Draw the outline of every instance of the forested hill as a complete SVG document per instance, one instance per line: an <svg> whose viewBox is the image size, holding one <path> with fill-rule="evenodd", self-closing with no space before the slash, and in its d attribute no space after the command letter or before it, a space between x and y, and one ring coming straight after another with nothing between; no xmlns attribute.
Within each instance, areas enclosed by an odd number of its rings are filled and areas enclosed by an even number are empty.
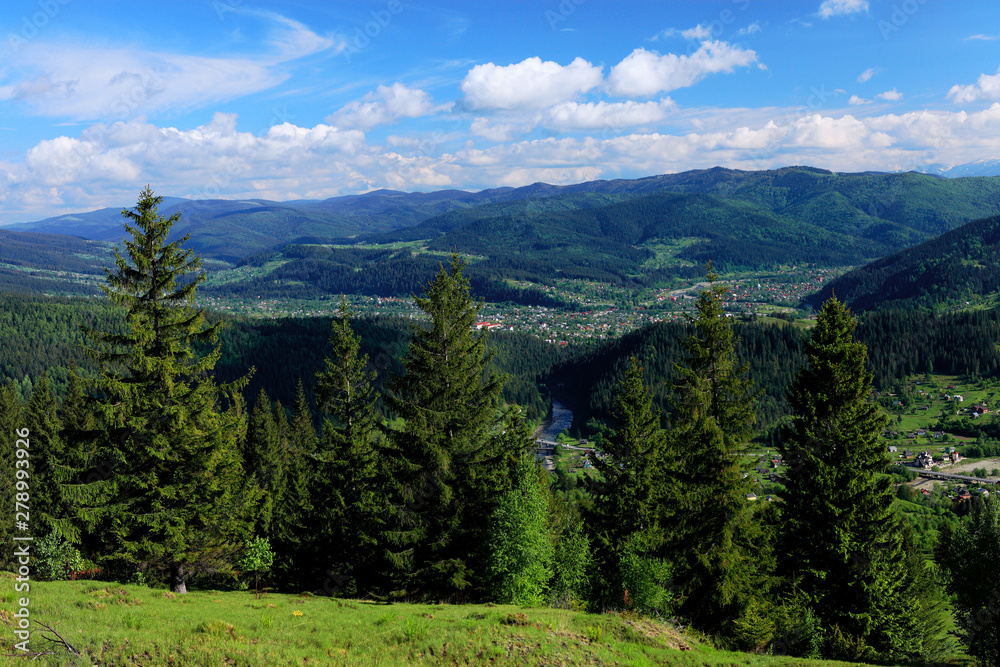
<svg viewBox="0 0 1000 667"><path fill-rule="evenodd" d="M868 369L873 372L876 390L898 391L907 375L932 372L979 377L996 377L1000 372L1000 348L993 342L1000 339L1000 310L937 314L925 312L896 310L863 313L858 317L857 339L868 346ZM674 369L684 356L681 344L694 330L683 323L659 323L607 342L555 366L546 379L557 395L571 404L578 427L593 418L606 420L612 404L614 388L631 357L635 356L643 367L654 401L665 414L669 415L671 390L675 378ZM786 397L792 381L804 363L803 342L807 332L797 326L751 321L733 322L738 359L747 366L748 374L759 394L755 405L758 428L765 430L772 427L790 412Z"/></svg>
<svg viewBox="0 0 1000 667"><path fill-rule="evenodd" d="M719 168L640 180L644 187L627 190L628 199L621 199L621 192L591 191L586 198L579 191L590 184L582 184L573 191L541 202L532 199L477 206L436 216L410 228L363 238L371 242L430 240L435 247L455 247L469 252L496 256L515 243L518 253L586 247L589 254L600 243L630 245L654 240L696 239L679 257L701 262L710 257L718 264L752 266L773 263L776 257L825 264L863 262L926 240L974 219L1000 213L1000 178L942 179L920 174L840 174L801 166L768 171L744 172Z"/></svg>
<svg viewBox="0 0 1000 667"><path fill-rule="evenodd" d="M916 244L974 219L1000 214L1000 176L946 179L920 174L836 173L804 166L764 171L742 171L717 168L642 178L596 181L564 186L542 184L469 192L450 190L427 193L408 193L383 190L319 201L201 200L165 199L161 214L182 213L171 237L191 233L191 246L205 258L236 262L250 255L292 243L343 242L351 236L360 240L415 239L472 244L475 229L495 235L483 243L504 246L517 232L521 250L529 244L538 251L565 247L555 235L573 229L588 236L585 227L598 219L625 218L654 208L673 223L658 222L639 237L661 234L667 240L683 233L700 241L687 255L700 262L707 255L719 255L715 261L750 265L771 261L776 246L796 242L796 236L823 239L806 245L795 261L840 262L850 257L859 262ZM120 209L111 208L11 226L13 230L69 234L91 239L114 240L122 236ZM706 196L687 198L663 198L664 194ZM629 201L661 194L632 207ZM737 257L740 246L746 248L747 257Z"/></svg>
<svg viewBox="0 0 1000 667"><path fill-rule="evenodd" d="M932 240L880 259L848 273L829 283L811 300L815 305L832 294L845 301L855 310L910 308L914 307L936 309L955 307L964 308L977 302L991 304L1000 286L1000 215L970 223Z"/></svg>

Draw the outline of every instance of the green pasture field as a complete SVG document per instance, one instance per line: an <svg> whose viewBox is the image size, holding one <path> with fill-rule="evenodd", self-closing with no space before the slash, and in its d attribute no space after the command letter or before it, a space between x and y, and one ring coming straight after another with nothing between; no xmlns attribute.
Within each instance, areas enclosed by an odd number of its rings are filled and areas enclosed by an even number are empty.
<svg viewBox="0 0 1000 667"><path fill-rule="evenodd" d="M824 667L842 663L719 651L680 632L667 623L621 614L593 614L549 608L524 608L519 606L384 604L301 595L266 594L258 600L252 592L194 591L178 596L161 589L97 581L31 582L29 611L34 630L29 649L49 653L38 661L47 665L151 665L206 666L471 664L752 666L793 665ZM13 574L0 575L0 619L10 628L24 593L15 592ZM77 653L42 638L40 622L52 627ZM17 655L12 631L4 632L1 653ZM25 657L0 657L0 665L25 664Z"/></svg>

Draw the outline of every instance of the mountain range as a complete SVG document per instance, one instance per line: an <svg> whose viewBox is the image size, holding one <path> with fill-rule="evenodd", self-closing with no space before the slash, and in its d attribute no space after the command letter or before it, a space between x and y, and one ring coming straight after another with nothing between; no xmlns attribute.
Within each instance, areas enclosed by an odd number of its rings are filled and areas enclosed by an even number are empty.
<svg viewBox="0 0 1000 667"><path fill-rule="evenodd" d="M205 288L222 293L280 296L354 293L406 296L433 274L440 256L456 250L469 256L475 286L489 299L542 301L537 293L525 296L509 286L510 279L544 283L557 276L654 287L674 277L700 275L707 260L724 269L758 270L784 265L859 266L924 243L973 221L1000 215L1000 177L943 178L919 173L837 173L809 167L790 167L766 171L742 171L717 168L633 179L605 180L562 186L544 184L470 192L447 190L429 193L379 191L318 201L216 200L193 201L164 196L160 214L181 214L172 237L190 234L189 246L202 255L209 272L245 264L255 268L237 281ZM123 236L121 209L110 208L0 228L0 285L44 292L58 279L62 293L93 292L96 284L79 276L101 277L112 243Z"/></svg>

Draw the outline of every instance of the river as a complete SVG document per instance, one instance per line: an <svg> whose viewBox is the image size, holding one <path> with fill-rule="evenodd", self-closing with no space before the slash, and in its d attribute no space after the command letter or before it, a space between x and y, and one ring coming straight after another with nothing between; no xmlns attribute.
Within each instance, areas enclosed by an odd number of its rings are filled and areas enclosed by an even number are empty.
<svg viewBox="0 0 1000 667"><path fill-rule="evenodd" d="M557 435L571 426L573 419L573 415L572 411L563 405L559 400L552 399L552 415L550 419L543 423L535 433L535 438L545 440L555 440Z"/></svg>

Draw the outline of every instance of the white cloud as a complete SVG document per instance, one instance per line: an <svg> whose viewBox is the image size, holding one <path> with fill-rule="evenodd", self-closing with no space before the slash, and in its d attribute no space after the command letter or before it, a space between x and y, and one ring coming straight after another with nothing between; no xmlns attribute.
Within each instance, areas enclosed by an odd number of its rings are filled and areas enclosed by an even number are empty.
<svg viewBox="0 0 1000 667"><path fill-rule="evenodd" d="M477 116L472 122L470 128L471 134L495 143L507 142L530 132L537 124L537 119L526 122L505 122Z"/></svg>
<svg viewBox="0 0 1000 667"><path fill-rule="evenodd" d="M868 81L881 71L875 68L868 68L857 77L857 82L864 83Z"/></svg>
<svg viewBox="0 0 1000 667"><path fill-rule="evenodd" d="M819 10L819 14L822 18L827 19L834 16L847 15L864 12L868 12L868 4L867 0L824 0L820 6Z"/></svg>
<svg viewBox="0 0 1000 667"><path fill-rule="evenodd" d="M680 35L686 39L701 41L711 39L712 35L711 26L699 24L693 28L681 31Z"/></svg>
<svg viewBox="0 0 1000 667"><path fill-rule="evenodd" d="M548 110L544 124L551 129L561 130L602 129L613 130L657 123L665 119L668 113L675 105L669 98L658 101L650 101L642 103L631 101L616 103L601 102L581 104L574 102L566 102L555 106Z"/></svg>
<svg viewBox="0 0 1000 667"><path fill-rule="evenodd" d="M538 109L572 99L599 86L603 78L602 67L594 65L578 57L565 67L553 61L543 61L537 57L530 57L521 62L505 66L500 66L490 63L475 66L467 74L461 84L466 104L473 109Z"/></svg>
<svg viewBox="0 0 1000 667"><path fill-rule="evenodd" d="M380 85L376 91L368 93L361 99L350 103L326 118L327 122L344 129L356 128L366 131L378 125L391 124L402 118L413 118L426 115L432 111L433 105L430 95L422 90L408 87L398 81L390 86Z"/></svg>
<svg viewBox="0 0 1000 667"><path fill-rule="evenodd" d="M965 41L994 41L1000 39L1000 35L994 35L976 34L965 38Z"/></svg>
<svg viewBox="0 0 1000 667"><path fill-rule="evenodd" d="M848 104L857 106L866 104L870 103L870 100L867 100L856 95L851 95L848 101Z"/></svg>
<svg viewBox="0 0 1000 667"><path fill-rule="evenodd" d="M903 94L899 92L894 88L892 90L886 91L882 93L877 94L876 97L887 101L897 101L903 98Z"/></svg>
<svg viewBox="0 0 1000 667"><path fill-rule="evenodd" d="M970 103L981 99L1000 100L1000 67L996 75L981 74L975 84L962 85L957 83L947 92L947 97L957 104Z"/></svg>
<svg viewBox="0 0 1000 667"><path fill-rule="evenodd" d="M623 96L649 96L693 85L709 74L732 71L738 67L746 67L758 62L757 54L753 51L740 48L721 41L704 41L692 55L659 54L642 48L635 49L632 53L611 69L607 84L608 88L613 94Z"/></svg>
<svg viewBox="0 0 1000 667"><path fill-rule="evenodd" d="M367 143L364 132L323 123L308 128L281 122L262 134L238 131L236 115L217 113L209 123L187 130L158 126L140 119L90 126L77 134L39 142L18 161L0 158L0 196L5 222L39 218L60 213L129 204L144 184L152 183L158 193L199 198L321 198L385 187L408 190L454 187L473 189L544 181L566 183L601 178L632 177L720 165L740 169L762 169L791 164L807 164L845 171L911 169L934 162L961 163L1000 153L1000 101L979 112L922 111L861 117L850 114L835 115L792 109L675 109L667 98L656 102L559 103L520 117L474 119L469 126L421 140L416 136L390 137L383 146ZM525 139L519 136L540 124L571 135ZM608 135L601 131L610 122L652 127ZM471 135L490 139L481 147L467 141Z"/></svg>
<svg viewBox="0 0 1000 667"><path fill-rule="evenodd" d="M739 35L751 35L761 31L763 29L759 22L755 21L747 26L738 30L736 34Z"/></svg>
<svg viewBox="0 0 1000 667"><path fill-rule="evenodd" d="M0 73L0 99L21 104L37 115L83 120L128 118L159 111L199 108L271 88L288 78L281 65L312 53L342 47L330 39L316 35L299 23L269 12L255 12L275 26L262 56L209 57L126 48L100 47L83 44L46 43L39 39L22 46L13 60Z"/></svg>

